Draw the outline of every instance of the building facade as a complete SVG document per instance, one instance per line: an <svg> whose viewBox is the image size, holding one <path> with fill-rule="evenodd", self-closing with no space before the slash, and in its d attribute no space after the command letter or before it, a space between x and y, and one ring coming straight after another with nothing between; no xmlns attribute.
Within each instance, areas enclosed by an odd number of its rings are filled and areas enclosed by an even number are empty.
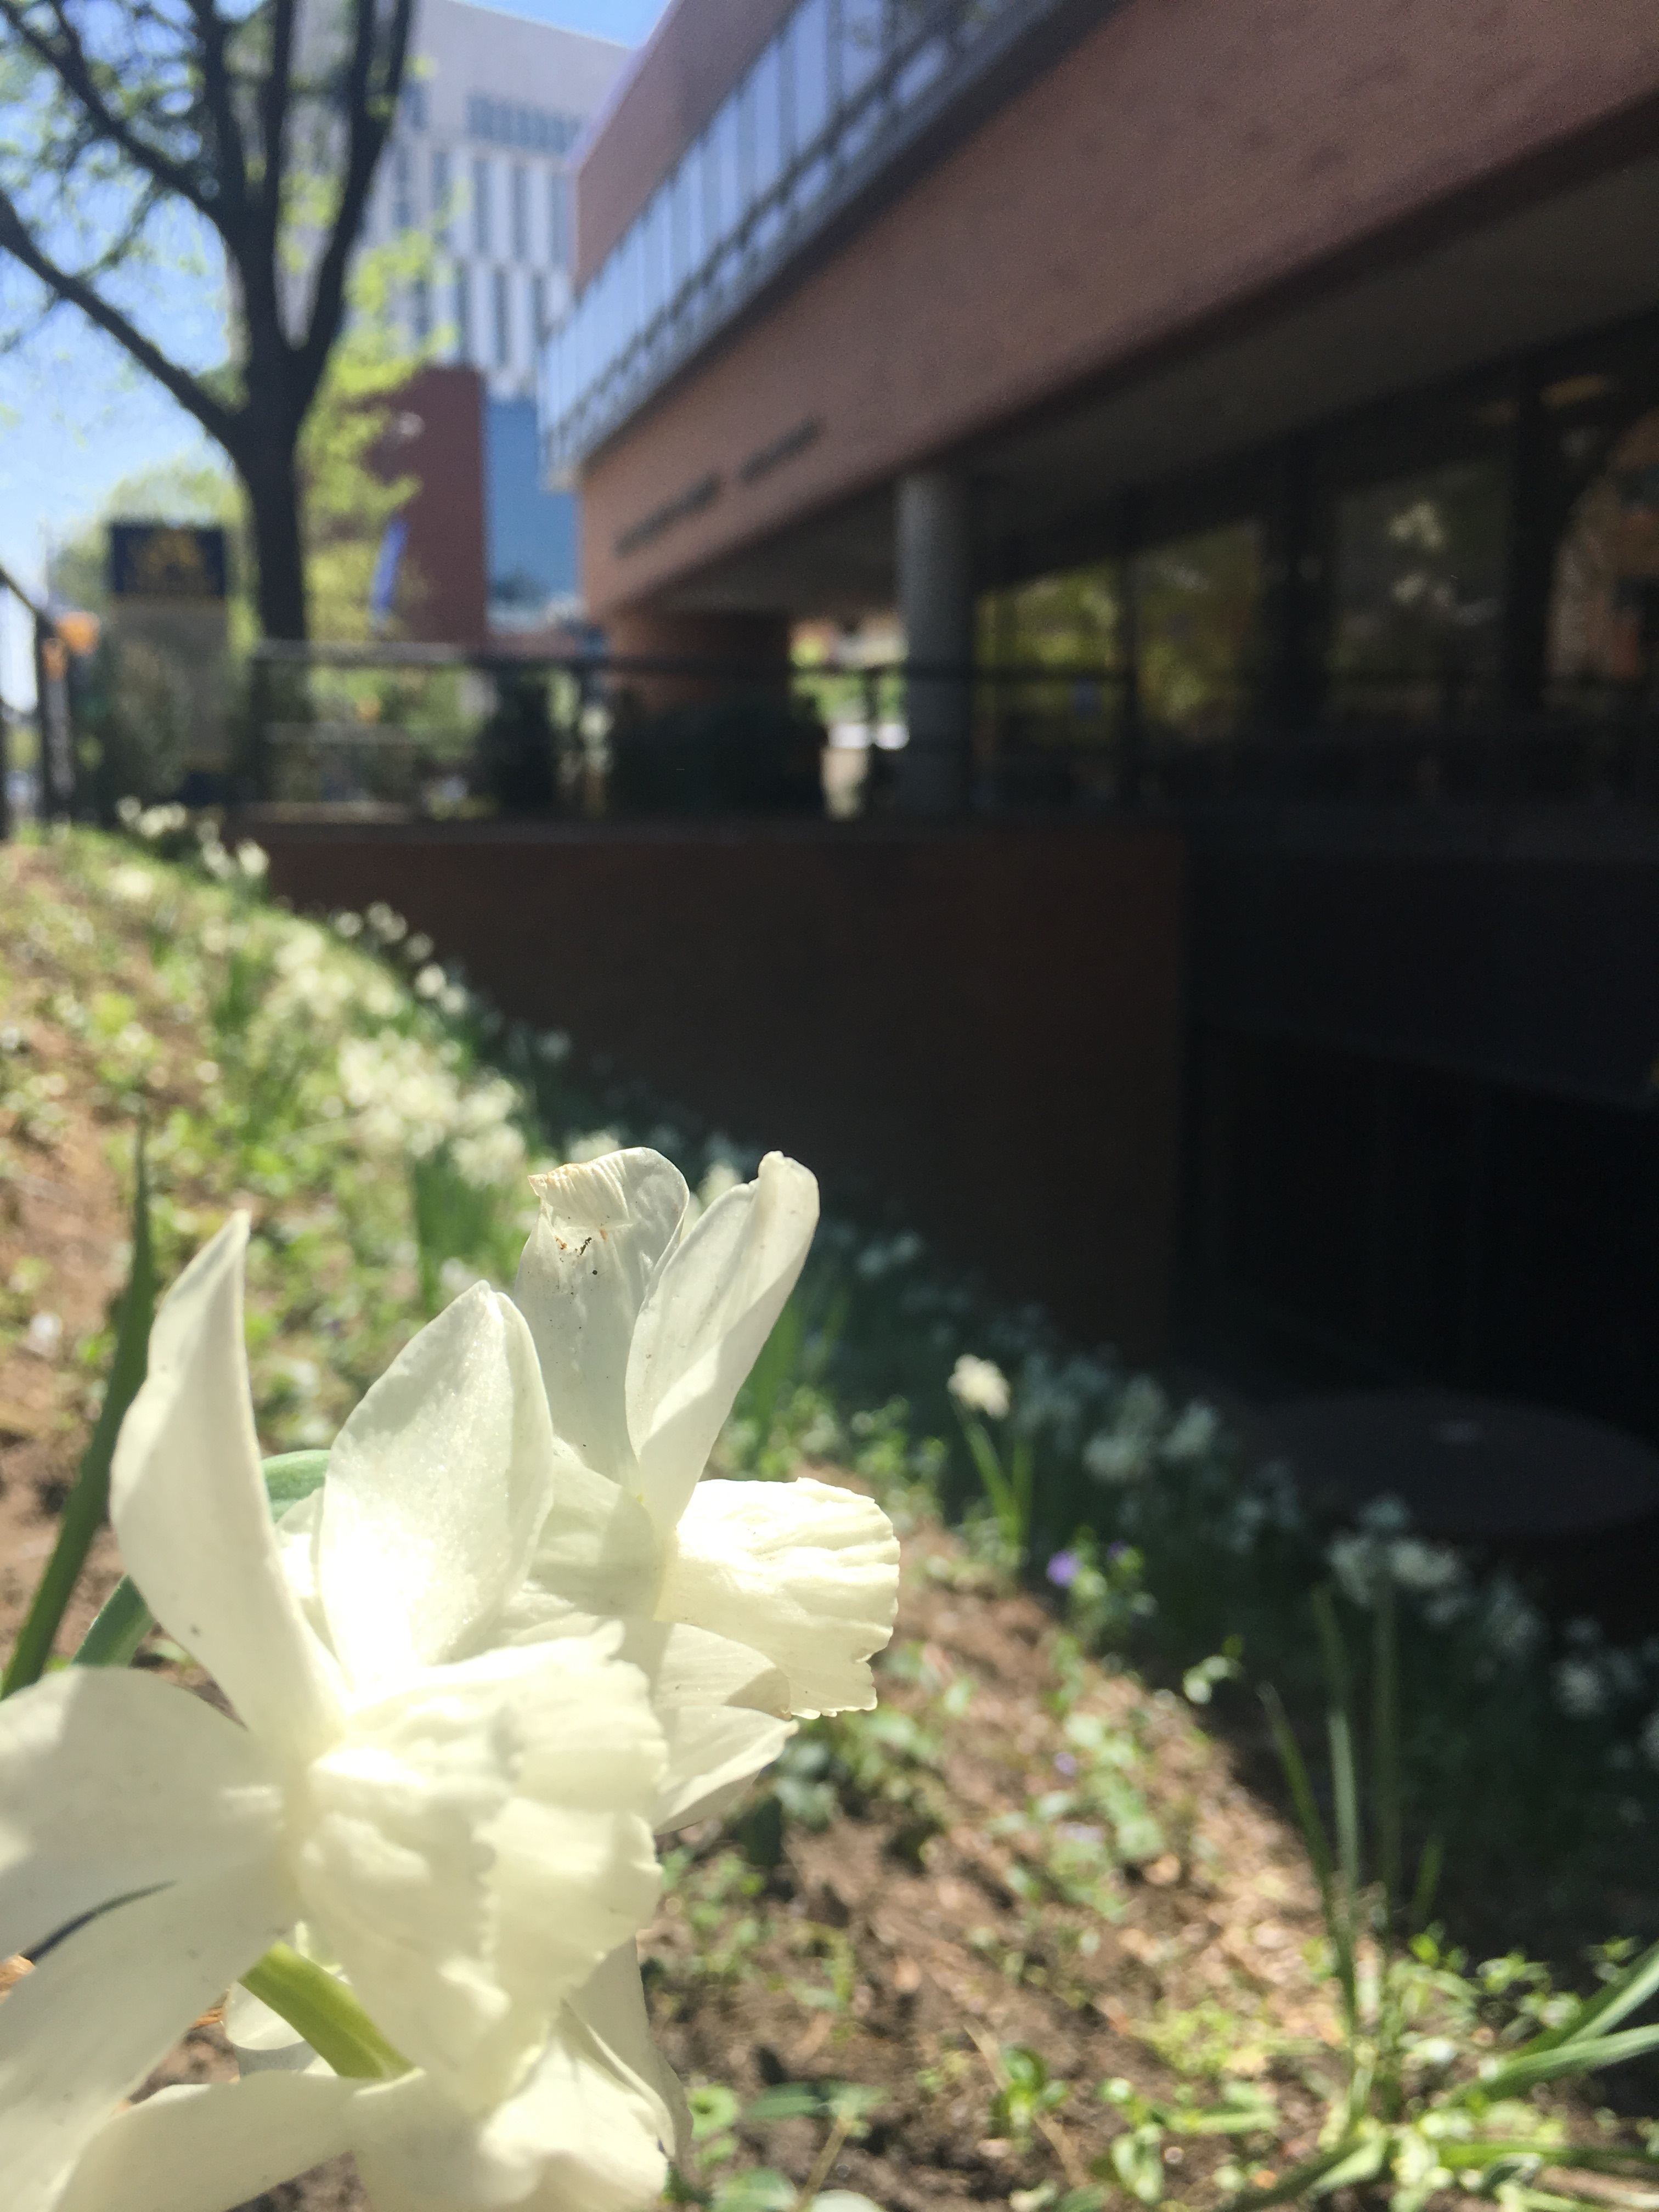
<svg viewBox="0 0 1659 2212"><path fill-rule="evenodd" d="M407 306L411 335L420 341L447 330L444 359L479 369L495 399L521 399L533 392L536 362L544 341L568 304L574 250L572 151L629 58L627 47L461 0L421 0L415 54L396 131L381 165L366 230L367 243L383 243L416 228L435 228L440 247L433 275L416 282Z"/></svg>
<svg viewBox="0 0 1659 2212"><path fill-rule="evenodd" d="M908 645L908 730L890 793L899 813L1157 814L1185 841L1181 1301L1190 1327L1246 1326L1334 1375L1432 1378L1540 1395L1659 1434L1659 17L1646 0L1494 0L1477 9L1400 0L677 0L580 153L574 303L545 352L539 393L544 465L581 488L585 593L619 650L784 659L793 624L898 611Z"/></svg>

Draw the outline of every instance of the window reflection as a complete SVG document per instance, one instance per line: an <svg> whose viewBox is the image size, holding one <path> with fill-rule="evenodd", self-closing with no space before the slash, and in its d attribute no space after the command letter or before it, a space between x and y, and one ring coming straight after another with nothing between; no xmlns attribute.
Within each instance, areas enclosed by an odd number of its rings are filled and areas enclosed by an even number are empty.
<svg viewBox="0 0 1659 2212"><path fill-rule="evenodd" d="M1551 690L1557 698L1581 707L1651 706L1659 694L1659 411L1644 416L1617 442L1608 465L1579 498L1558 555L1549 642Z"/></svg>
<svg viewBox="0 0 1659 2212"><path fill-rule="evenodd" d="M1460 714L1493 704L1497 696L1506 495L1503 464L1494 458L1456 463L1350 493L1337 502L1329 706L1336 715L1424 718Z"/></svg>
<svg viewBox="0 0 1659 2212"><path fill-rule="evenodd" d="M1139 702L1146 732L1198 743L1235 735L1252 714L1259 679L1263 533L1255 520L1242 521L1158 546L1138 556L1133 564Z"/></svg>

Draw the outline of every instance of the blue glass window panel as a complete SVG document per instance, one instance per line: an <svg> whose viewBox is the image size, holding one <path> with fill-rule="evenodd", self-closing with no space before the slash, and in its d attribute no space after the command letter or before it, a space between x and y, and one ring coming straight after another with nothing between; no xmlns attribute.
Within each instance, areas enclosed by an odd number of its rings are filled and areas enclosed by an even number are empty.
<svg viewBox="0 0 1659 2212"><path fill-rule="evenodd" d="M849 102L880 68L886 52L887 0L840 0L839 75L838 90L842 104Z"/></svg>
<svg viewBox="0 0 1659 2212"><path fill-rule="evenodd" d="M528 175L522 163L514 165L511 176L511 205L514 257L521 262L530 258L528 192Z"/></svg>
<svg viewBox="0 0 1659 2212"><path fill-rule="evenodd" d="M472 162L472 209L474 251L480 255L488 255L491 250L491 204L489 163L486 159L478 156Z"/></svg>
<svg viewBox="0 0 1659 2212"><path fill-rule="evenodd" d="M532 626L576 595L579 586L577 505L571 495L546 491L541 482L534 402L522 398L488 400L484 411L484 470L486 570L492 623L508 628Z"/></svg>
<svg viewBox="0 0 1659 2212"><path fill-rule="evenodd" d="M805 0L795 14L791 26L793 150L799 152L813 143L823 131L829 120L831 101L830 0Z"/></svg>
<svg viewBox="0 0 1659 2212"><path fill-rule="evenodd" d="M549 179L548 214L549 260L556 269L568 267L569 260L568 188L567 177L561 172L555 172Z"/></svg>
<svg viewBox="0 0 1659 2212"><path fill-rule="evenodd" d="M445 241L449 240L451 226L450 221L451 174L448 150L440 149L433 151L430 173L433 216Z"/></svg>

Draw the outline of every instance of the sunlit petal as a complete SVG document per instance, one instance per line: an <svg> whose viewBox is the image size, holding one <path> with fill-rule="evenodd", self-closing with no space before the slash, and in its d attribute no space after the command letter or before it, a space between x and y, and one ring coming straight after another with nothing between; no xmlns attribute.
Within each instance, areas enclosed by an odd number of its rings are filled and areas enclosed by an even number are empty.
<svg viewBox="0 0 1659 2212"><path fill-rule="evenodd" d="M56 2212L225 2212L258 2198L276 2185L349 2149L353 2100L360 2085L330 2075L268 2073L235 2083L167 2088L106 2122L82 2156Z"/></svg>
<svg viewBox="0 0 1659 2212"><path fill-rule="evenodd" d="M356 2103L357 2164L376 2212L481 2212L481 2208L515 2206L522 2212L639 2212L656 2201L666 2174L662 2142L672 2128L672 2118L651 2085L620 2064L573 2011L567 2008L527 2078L515 2093L483 2114L470 2114L439 2094L420 2076L363 2092Z"/></svg>
<svg viewBox="0 0 1659 2212"><path fill-rule="evenodd" d="M872 1707L876 1698L867 1661L890 1637L897 1599L898 1544L887 1517L871 1499L810 1478L789 1484L713 1480L699 1483L679 1523L678 1547L665 1577L659 1605L660 1617L703 1626L762 1652L788 1677L790 1710L799 1715Z"/></svg>
<svg viewBox="0 0 1659 2212"><path fill-rule="evenodd" d="M256 1739L198 1698L136 1671L70 1668L0 1703L0 1957L31 1948L88 1911L161 1885L269 1859L281 1844L284 1808L280 1786Z"/></svg>
<svg viewBox="0 0 1659 2212"><path fill-rule="evenodd" d="M274 1866L261 1881L243 1869L179 1883L98 1916L61 1940L0 2002L0 2165L7 2212L45 2212L94 2134L206 2007L280 1935L292 1918L293 1903Z"/></svg>
<svg viewBox="0 0 1659 2212"><path fill-rule="evenodd" d="M532 1179L542 1205L523 1256L513 1296L532 1329L556 1430L592 1468L631 1487L634 1465L624 1397L630 1342L650 1284L677 1235L688 1202L687 1187L678 1169L655 1152L632 1148Z"/></svg>
<svg viewBox="0 0 1659 2212"><path fill-rule="evenodd" d="M244 1337L242 1270L248 1219L239 1213L198 1253L162 1303L151 1333L148 1378L124 1422L113 1460L110 1512L128 1569L158 1620L213 1675L251 1729L296 1759L308 1756L335 1733L338 1710L321 1654L283 1573L269 1513L250 1398Z"/></svg>
<svg viewBox="0 0 1659 2212"><path fill-rule="evenodd" d="M667 1256L647 1294L634 1334L627 1372L627 1425L638 1466L638 1492L664 1536L679 1518L736 1395L799 1278L817 1219L817 1186L808 1170L774 1152L762 1161L757 1178L720 1196Z"/></svg>
<svg viewBox="0 0 1659 2212"><path fill-rule="evenodd" d="M721 1811L759 1771L778 1755L794 1729L787 1718L789 1686L783 1674L752 1649L696 1626L638 1620L627 1621L623 1653L647 1674L653 1709L664 1729L668 1764L651 1816L658 1832L671 1830Z"/></svg>
<svg viewBox="0 0 1659 2212"><path fill-rule="evenodd" d="M331 1449L317 1550L318 1577L334 1649L353 1684L362 1688L467 1651L523 1577L553 1492L559 1461L530 1332L512 1303L479 1283L416 1334L350 1416Z"/></svg>

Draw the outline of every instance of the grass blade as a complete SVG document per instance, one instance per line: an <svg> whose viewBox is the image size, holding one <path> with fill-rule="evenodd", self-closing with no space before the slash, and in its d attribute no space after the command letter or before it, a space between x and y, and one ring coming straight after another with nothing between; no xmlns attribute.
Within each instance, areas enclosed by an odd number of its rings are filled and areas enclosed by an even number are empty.
<svg viewBox="0 0 1659 2212"><path fill-rule="evenodd" d="M1338 1911L1334 1872L1328 1834L1316 1803L1304 1761L1279 1695L1272 1685L1263 1685L1261 1694L1318 1884L1327 1929L1335 1955L1351 2042L1357 2029L1357 1986L1351 1923Z"/></svg>
<svg viewBox="0 0 1659 2212"><path fill-rule="evenodd" d="M46 1668L59 1626L107 1506L111 1465L120 1425L146 1375L149 1332L155 1303L155 1276L142 1129L137 1142L131 1261L119 1314L116 1346L101 1410L60 1520L59 1534L0 1682L0 1698L35 1683Z"/></svg>
<svg viewBox="0 0 1659 2212"><path fill-rule="evenodd" d="M1328 1588L1315 1591L1313 1601L1327 1684L1327 1716L1338 1858L1346 1907L1352 1931L1360 1881L1360 1853L1358 1779L1353 1743L1352 1706L1348 1656Z"/></svg>
<svg viewBox="0 0 1659 2212"><path fill-rule="evenodd" d="M1377 1598L1374 1615L1372 1688L1373 1847L1376 1868L1382 1893L1383 1928L1391 1932L1401 1899L1403 1856L1400 1753L1397 1627L1395 1593L1392 1581L1385 1579Z"/></svg>
<svg viewBox="0 0 1659 2212"><path fill-rule="evenodd" d="M1639 2056L1659 2046L1659 2024L1565 2045L1546 2051L1527 2051L1452 2094L1447 2102L1458 2105L1477 2096L1494 2100L1513 2095L1536 2085L1570 2074L1595 2072Z"/></svg>
<svg viewBox="0 0 1659 2212"><path fill-rule="evenodd" d="M1544 2033L1524 2046L1519 2056L1533 2056L1554 2048L1571 2046L1586 2039L1593 2031L1598 2038L1659 1991L1659 1944L1653 1946L1588 2002L1574 2020Z"/></svg>

